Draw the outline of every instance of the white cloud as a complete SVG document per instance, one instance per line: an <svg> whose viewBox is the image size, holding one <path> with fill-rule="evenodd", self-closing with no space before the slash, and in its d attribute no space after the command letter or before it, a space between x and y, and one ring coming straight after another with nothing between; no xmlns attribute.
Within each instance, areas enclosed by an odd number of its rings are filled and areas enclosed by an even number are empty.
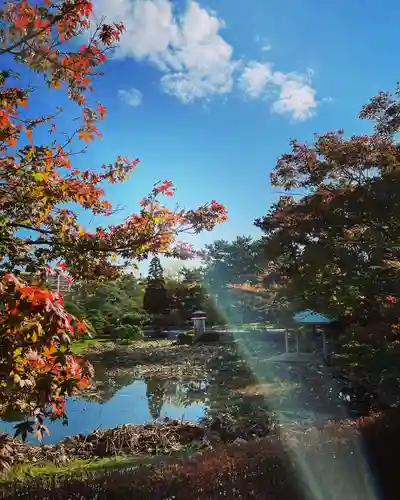
<svg viewBox="0 0 400 500"><path fill-rule="evenodd" d="M112 19L123 21L126 29L115 55L120 58L129 57L139 60L147 59L165 73L161 80L161 85L164 91L177 97L186 103L215 94L225 94L233 89L233 73L238 63L232 59L233 49L219 34L224 25L213 13L201 7L194 1L190 2L186 11L178 17L174 16L172 3L168 0L107 0L98 0L98 9Z"/></svg>
<svg viewBox="0 0 400 500"><path fill-rule="evenodd" d="M126 102L127 104L131 106L136 107L140 106L142 104L143 96L142 92L135 88L131 88L127 90L123 89L118 90L118 94L122 100Z"/></svg>
<svg viewBox="0 0 400 500"><path fill-rule="evenodd" d="M251 61L244 69L240 78L239 83L240 88L250 97L255 99L262 98L267 98L272 100L272 111L284 115L289 115L295 120L303 120L311 117L315 114L318 103L316 96L316 90L311 86L310 77L310 73L308 78L304 76L293 73L283 73L279 71L273 71L270 63L263 63Z"/></svg>
<svg viewBox="0 0 400 500"><path fill-rule="evenodd" d="M273 63L251 61L242 63L233 56L233 47L220 35L225 23L216 14L202 7L195 0L188 0L188 6L184 12L177 14L174 10L174 3L169 0L95 0L97 13L117 22L122 21L126 29L115 52L116 58L130 58L140 61L148 61L161 71L160 84L163 91L177 97L182 103L190 103L202 99L208 99L214 95L225 96L232 92L237 70L243 68L238 83L240 89L253 99L269 97L272 101L271 111L300 120L313 116L319 103L316 99L316 92L310 83L311 73L307 77L293 73L283 73L273 70ZM264 52L270 50L267 40L257 36L256 41Z"/></svg>
<svg viewBox="0 0 400 500"><path fill-rule="evenodd" d="M97 0L97 8L110 19L123 22L126 30L118 45L116 52L116 56L120 58L129 57L139 60L147 58L155 62L160 64L171 44L177 40L178 28L172 12L172 4L167 0L112 0Z"/></svg>
<svg viewBox="0 0 400 500"><path fill-rule="evenodd" d="M273 74L270 66L268 63L250 62L244 69L239 81L239 85L243 91L247 93L250 97L255 98L260 98L264 92L267 85L271 81Z"/></svg>
<svg viewBox="0 0 400 500"><path fill-rule="evenodd" d="M280 85L279 95L272 105L272 110L277 113L282 114L289 114L295 120L303 120L314 116L319 102L316 99L316 90L300 75L285 75L284 81Z"/></svg>

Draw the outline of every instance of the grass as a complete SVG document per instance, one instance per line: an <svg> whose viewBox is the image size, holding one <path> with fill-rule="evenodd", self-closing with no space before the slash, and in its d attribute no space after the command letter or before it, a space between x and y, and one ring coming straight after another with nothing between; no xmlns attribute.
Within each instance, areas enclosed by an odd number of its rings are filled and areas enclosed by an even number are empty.
<svg viewBox="0 0 400 500"><path fill-rule="evenodd" d="M144 340L134 340L130 343L140 348L141 347L160 347L174 345L175 341L174 340L164 339L148 339Z"/></svg>
<svg viewBox="0 0 400 500"><path fill-rule="evenodd" d="M115 456L100 459L82 460L74 460L64 465L59 466L50 462L41 464L34 465L30 463L18 465L13 467L12 471L0 475L0 484L10 483L14 481L23 481L40 476L51 476L59 474L65 475L83 473L100 469L115 468L136 464L135 458L128 456Z"/></svg>
<svg viewBox="0 0 400 500"><path fill-rule="evenodd" d="M90 346L94 345L108 341L106 339L90 338L88 339L84 339L78 340L72 343L71 346L71 352L75 354L82 354L86 353Z"/></svg>
<svg viewBox="0 0 400 500"><path fill-rule="evenodd" d="M158 347L167 346L173 344L173 341L161 339L153 340L132 340L126 339L126 341L120 340L115 342L113 339L104 337L90 338L82 339L74 341L71 345L71 352L78 355L86 354L90 346L104 343L109 342L119 343L123 345L135 345L140 348L141 347Z"/></svg>
<svg viewBox="0 0 400 500"><path fill-rule="evenodd" d="M21 483L27 483L31 480L38 478L48 478L66 476L77 477L81 478L88 474L101 473L108 471L112 471L136 468L140 466L150 466L164 463L168 463L177 459L186 458L190 458L194 453L198 453L198 446L192 444L186 447L181 450L167 454L134 456L130 455L116 455L111 457L97 458L84 460L80 459L73 460L64 465L57 465L53 463L44 463L35 465L31 463L22 464L14 466L10 472L0 473L0 486L6 486L16 482Z"/></svg>

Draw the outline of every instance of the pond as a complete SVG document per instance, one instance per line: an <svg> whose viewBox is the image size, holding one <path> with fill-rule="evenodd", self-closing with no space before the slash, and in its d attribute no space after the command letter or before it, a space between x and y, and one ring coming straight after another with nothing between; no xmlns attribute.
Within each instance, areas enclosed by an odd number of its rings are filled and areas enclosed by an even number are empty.
<svg viewBox="0 0 400 500"><path fill-rule="evenodd" d="M197 383L186 384L172 383L155 378L145 380L139 379L120 389L107 401L89 401L84 399L70 398L67 402L68 426L63 425L61 421L47 423L51 435L45 437L45 444L56 443L65 437L77 434L88 434L94 430L116 427L122 424L139 424L151 422L167 417L173 419L181 419L189 421L195 421L204 416L206 409L206 404L199 401L192 402L188 401L188 391L196 384L201 391L202 385ZM0 421L0 432L14 433L14 425L19 421L18 417ZM31 435L27 442L34 443L38 441Z"/></svg>
<svg viewBox="0 0 400 500"><path fill-rule="evenodd" d="M339 411L336 393L329 375L307 365L292 366L287 363L274 363L269 361L277 350L272 341L267 342L250 341L241 345L239 349L220 346L198 346L194 349L186 346L165 345L156 349L145 344L131 348L120 346L116 349L106 350L98 356L92 355L91 360L95 366L96 376L95 387L76 398L70 398L67 402L68 426L63 426L61 420L47 424L52 435L45 438L45 443L55 443L68 436L79 434L86 435L97 429L113 428L123 424L143 424L166 418L196 421L203 417L212 418L227 412L236 419L244 418L248 419L253 415L261 415L261 419L268 420L268 413L280 414L284 420L306 420L318 418L333 418ZM0 432L14 433L14 425L21 420L17 414L0 422ZM137 364L137 353L141 349L141 363ZM30 442L35 443L35 438L30 436ZM138 365L141 371L136 371Z"/></svg>

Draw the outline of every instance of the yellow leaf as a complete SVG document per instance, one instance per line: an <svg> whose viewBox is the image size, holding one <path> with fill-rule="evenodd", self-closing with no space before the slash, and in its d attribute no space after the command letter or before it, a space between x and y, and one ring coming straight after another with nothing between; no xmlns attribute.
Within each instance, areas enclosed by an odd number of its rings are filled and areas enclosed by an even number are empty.
<svg viewBox="0 0 400 500"><path fill-rule="evenodd" d="M32 177L37 181L48 181L49 177L49 174L44 172L36 172L32 174Z"/></svg>
<svg viewBox="0 0 400 500"><path fill-rule="evenodd" d="M22 348L20 347L14 350L14 357L17 357L21 355L22 353Z"/></svg>

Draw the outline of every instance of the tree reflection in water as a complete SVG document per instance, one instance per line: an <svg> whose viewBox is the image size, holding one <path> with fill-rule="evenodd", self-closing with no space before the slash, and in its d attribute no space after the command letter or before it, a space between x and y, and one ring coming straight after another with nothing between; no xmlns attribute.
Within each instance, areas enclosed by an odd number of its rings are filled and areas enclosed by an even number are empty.
<svg viewBox="0 0 400 500"><path fill-rule="evenodd" d="M153 419L156 420L160 418L161 411L165 400L165 397L167 381L164 379L156 377L143 377L147 387L146 394L148 405L149 412Z"/></svg>

